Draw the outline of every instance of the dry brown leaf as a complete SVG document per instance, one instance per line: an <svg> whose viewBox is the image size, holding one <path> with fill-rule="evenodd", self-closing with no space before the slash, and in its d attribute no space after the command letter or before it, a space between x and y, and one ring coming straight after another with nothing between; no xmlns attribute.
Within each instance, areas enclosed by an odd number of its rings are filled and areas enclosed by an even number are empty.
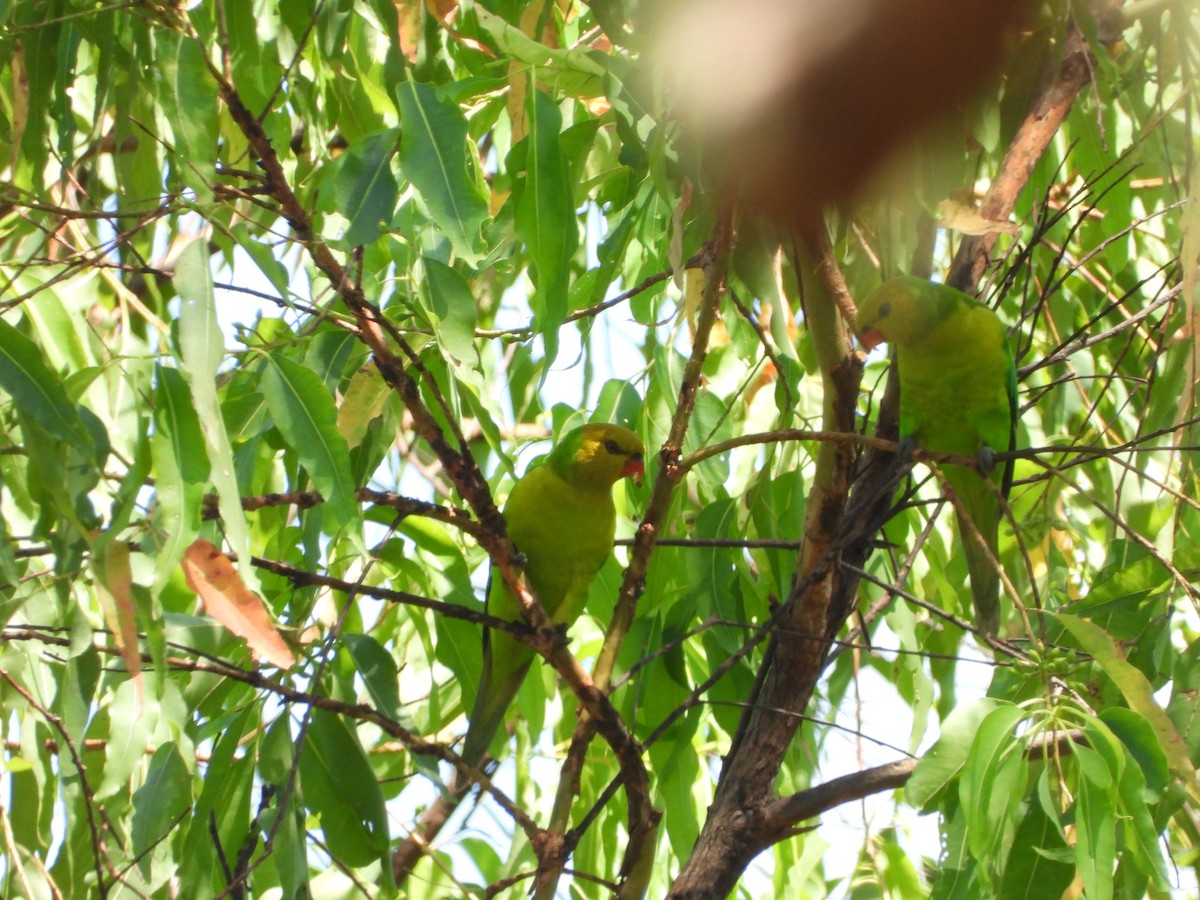
<svg viewBox="0 0 1200 900"><path fill-rule="evenodd" d="M494 217L498 215L504 204L510 196L511 191L505 190L498 190L493 187L490 192L488 204L489 208L489 214Z"/></svg>
<svg viewBox="0 0 1200 900"><path fill-rule="evenodd" d="M210 542L203 539L197 539L188 547L181 564L188 584L202 600L206 612L234 633L245 639L256 656L286 670L295 664L295 659L272 622L271 616L259 597L247 588L231 561Z"/></svg>
<svg viewBox="0 0 1200 900"><path fill-rule="evenodd" d="M394 0L398 22L398 43L403 55L411 62L416 60L418 52L418 45L420 36L422 3L418 0Z"/></svg>
<svg viewBox="0 0 1200 900"><path fill-rule="evenodd" d="M450 23L455 17L458 5L458 0L425 0L428 11L444 24Z"/></svg>
<svg viewBox="0 0 1200 900"><path fill-rule="evenodd" d="M607 97L601 96L581 100L586 109L593 115L599 117L605 115L612 107L611 103Z"/></svg>
<svg viewBox="0 0 1200 900"><path fill-rule="evenodd" d="M143 683L133 595L129 546L124 542L112 540L106 543L104 550L104 565L99 570L100 598L107 625L113 634L134 684L136 696L140 705L143 695Z"/></svg>
<svg viewBox="0 0 1200 900"><path fill-rule="evenodd" d="M10 63L12 92L10 97L11 121L11 142L14 165L16 160L28 119L29 105L29 83L28 74L25 64L25 50L22 42L18 39L14 45L13 52Z"/></svg>

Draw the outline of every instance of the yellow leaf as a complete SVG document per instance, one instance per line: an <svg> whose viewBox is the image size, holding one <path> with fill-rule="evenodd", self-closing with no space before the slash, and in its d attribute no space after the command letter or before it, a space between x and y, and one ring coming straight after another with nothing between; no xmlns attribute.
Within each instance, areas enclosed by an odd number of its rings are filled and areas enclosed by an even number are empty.
<svg viewBox="0 0 1200 900"><path fill-rule="evenodd" d="M381 415L391 390L381 375L375 362L371 360L364 364L352 377L337 412L337 429L346 439L348 448L352 450L361 444L372 421Z"/></svg>
<svg viewBox="0 0 1200 900"><path fill-rule="evenodd" d="M939 223L942 227L970 235L981 235L991 233L1001 233L1014 234L1017 230L1017 225L1011 222L988 219L979 214L973 207L953 198L947 198L939 204Z"/></svg>

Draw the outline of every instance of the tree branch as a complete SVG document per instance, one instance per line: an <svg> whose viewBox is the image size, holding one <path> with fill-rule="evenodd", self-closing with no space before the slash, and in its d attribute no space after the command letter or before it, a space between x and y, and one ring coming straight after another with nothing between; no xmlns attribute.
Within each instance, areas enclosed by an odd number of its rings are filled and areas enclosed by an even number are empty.
<svg viewBox="0 0 1200 900"><path fill-rule="evenodd" d="M1092 62L1086 41L1072 21L1063 48L1062 60L1055 75L1044 84L1012 142L979 208L979 215L988 220L1003 221L1008 219L1034 168L1070 110L1080 91L1091 79ZM988 263L988 256L1000 233L993 231L978 235L967 235L960 245L946 279L946 284L972 295Z"/></svg>

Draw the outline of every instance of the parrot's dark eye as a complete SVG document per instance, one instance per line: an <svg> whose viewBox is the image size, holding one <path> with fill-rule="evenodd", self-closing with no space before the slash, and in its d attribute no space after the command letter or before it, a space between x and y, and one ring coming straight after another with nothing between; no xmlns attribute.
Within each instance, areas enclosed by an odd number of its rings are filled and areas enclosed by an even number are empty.
<svg viewBox="0 0 1200 900"><path fill-rule="evenodd" d="M621 448L615 440L609 439L604 441L604 446L607 452L611 454L621 454Z"/></svg>
<svg viewBox="0 0 1200 900"><path fill-rule="evenodd" d="M890 304L886 302L880 305L878 309L878 319L883 319L890 315Z"/></svg>

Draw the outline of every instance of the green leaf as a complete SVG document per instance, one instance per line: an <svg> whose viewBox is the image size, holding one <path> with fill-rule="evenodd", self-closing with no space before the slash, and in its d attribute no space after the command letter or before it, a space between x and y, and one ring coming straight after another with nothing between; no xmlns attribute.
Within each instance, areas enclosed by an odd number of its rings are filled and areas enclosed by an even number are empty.
<svg viewBox="0 0 1200 900"><path fill-rule="evenodd" d="M206 770L200 795L196 802L180 855L180 878L194 892L214 895L228 886L221 875L214 842L218 842L222 854L227 859L241 847L249 830L251 792L253 785L254 766L250 755L236 755L247 729L258 725L253 706L226 718L217 731L214 746Z"/></svg>
<svg viewBox="0 0 1200 900"><path fill-rule="evenodd" d="M580 98L598 97L604 93L603 79L607 69L600 60L604 57L589 53L585 48L562 49L550 47L535 40L501 17L476 4L473 11L480 24L508 56L536 70L538 80L558 91Z"/></svg>
<svg viewBox="0 0 1200 900"><path fill-rule="evenodd" d="M166 121L170 123L175 137L175 148L186 181L192 182L191 171L196 170L197 187L207 188L215 178L219 101L212 77L205 62L204 48L193 38L176 29L156 29L157 52L154 66L150 69L157 87L157 93L162 103Z"/></svg>
<svg viewBox="0 0 1200 900"><path fill-rule="evenodd" d="M139 859L139 867L148 877L151 857L146 852L166 835L192 802L191 776L174 742L167 742L158 748L152 756L145 781L133 794L133 815L131 837L132 851Z"/></svg>
<svg viewBox="0 0 1200 900"><path fill-rule="evenodd" d="M66 371L76 375L95 363L95 359L84 346L84 336L80 334L80 329L86 326L86 318L71 314L56 291L49 289L41 291L36 302L22 305L22 310L36 337L38 346L43 349L46 363L56 371ZM80 392L76 391L71 394L78 397Z"/></svg>
<svg viewBox="0 0 1200 900"><path fill-rule="evenodd" d="M270 354L263 372L262 388L275 423L287 443L295 452L323 498L333 521L343 527L358 518L359 510L355 495L356 487L352 480L347 442L337 430L337 414L332 398L319 377L314 372L279 354Z"/></svg>
<svg viewBox="0 0 1200 900"><path fill-rule="evenodd" d="M968 758L974 739L985 717L1002 707L998 700L982 698L976 701L958 706L942 724L940 737L923 756L905 786L906 800L921 811L929 811L942 793L960 774Z"/></svg>
<svg viewBox="0 0 1200 900"><path fill-rule="evenodd" d="M957 900L982 896L979 887L979 866L971 854L968 844L966 818L962 805L953 797L946 797L947 808L942 827L942 863L936 875L930 896L932 900Z"/></svg>
<svg viewBox="0 0 1200 900"><path fill-rule="evenodd" d="M158 703L149 696L142 696L132 680L125 680L118 686L108 711L109 726L108 743L102 779L96 790L96 799L101 800L111 797L127 785L135 768L139 766L152 738Z"/></svg>
<svg viewBox="0 0 1200 900"><path fill-rule="evenodd" d="M433 327L443 349L455 362L477 368L479 355L475 342L476 308L475 299L467 282L456 270L432 258L424 257L421 262L424 269L425 284L429 292L432 310L435 317Z"/></svg>
<svg viewBox="0 0 1200 900"><path fill-rule="evenodd" d="M276 821L277 830L269 858L278 872L284 897L302 897L308 894L308 867L305 853L306 835L304 829L304 814L303 799L298 793ZM282 715L268 729L266 735L259 745L258 769L262 780L276 789L275 798L282 797L295 763L295 748L288 717ZM275 812L278 817L281 811L277 808Z"/></svg>
<svg viewBox="0 0 1200 900"><path fill-rule="evenodd" d="M525 142L524 178L514 178L515 223L517 234L528 247L533 266L531 271L536 289L532 301L535 330L544 337L547 361L553 361L557 352L557 332L568 311L569 266L578 242L578 233L566 159L559 145L562 119L556 102L544 92L531 90L527 107L529 134ZM515 151L510 157L510 166L518 161L519 155Z"/></svg>
<svg viewBox="0 0 1200 900"><path fill-rule="evenodd" d="M1070 849L1055 822L1047 816L1037 799L1031 801L1017 828L1012 847L1007 856L1007 860L997 896L999 900L1031 900L1042 897L1061 897L1073 880L1076 868L1070 862Z"/></svg>
<svg viewBox="0 0 1200 900"><path fill-rule="evenodd" d="M178 340L182 371L188 382L211 468L211 480L216 489L225 535L238 559L250 559L250 541L244 513L242 509L232 450L224 425L217 389L217 372L224 358L225 344L217 322L211 276L205 242L195 239L184 248L177 263L174 282L181 299ZM251 590L258 590L257 574L249 565L240 569L241 576Z"/></svg>
<svg viewBox="0 0 1200 900"><path fill-rule="evenodd" d="M1194 783L1196 772L1187 754L1186 747L1170 719L1154 698L1153 687L1139 670L1126 661L1120 649L1107 633L1090 622L1060 613L1055 616L1088 653L1092 656L1121 692L1132 709L1148 721L1157 736L1161 750L1169 761L1172 769L1188 783Z"/></svg>
<svg viewBox="0 0 1200 900"><path fill-rule="evenodd" d="M1112 773L1108 763L1101 754L1083 744L1076 744L1074 748L1074 755L1081 774L1085 778L1095 787L1101 790L1108 790L1112 787L1113 781Z"/></svg>
<svg viewBox="0 0 1200 900"><path fill-rule="evenodd" d="M1015 726L1026 717L1025 711L1018 706L1004 705L989 713L980 725L971 747L960 782L960 796L967 819L968 839L972 854L979 861L994 859L999 848L1011 831L1016 808L1022 798L1026 764L1022 755L1022 745L1014 733Z"/></svg>
<svg viewBox="0 0 1200 900"><path fill-rule="evenodd" d="M360 445L366 436L370 424L383 413L385 402L391 394L391 388L383 378L373 360L368 360L352 376L337 411L337 428L346 440L348 448L352 450Z"/></svg>
<svg viewBox="0 0 1200 900"><path fill-rule="evenodd" d="M1076 779L1076 795L1075 816L1077 840L1075 856L1077 869L1083 882L1086 896L1091 900L1109 900L1113 895L1113 871L1116 849L1115 825L1116 821L1114 798L1111 788L1111 778L1107 772L1107 766L1099 755L1085 746L1076 745L1074 752L1080 763L1080 771L1083 777ZM1104 783L1098 785L1091 777L1099 774L1102 768L1105 773Z"/></svg>
<svg viewBox="0 0 1200 900"><path fill-rule="evenodd" d="M701 822L691 798L700 778L701 766L691 740L695 728L687 728L658 742L650 748L650 759L654 771L663 773L655 785L655 805L664 810L664 832L679 858L686 858L700 832Z"/></svg>
<svg viewBox="0 0 1200 900"><path fill-rule="evenodd" d="M455 252L470 265L482 258L480 228L488 214L484 196L470 173L467 123L458 107L440 100L432 87L409 80L397 85L396 96L401 118L402 135L399 154L402 173L420 195L439 230L447 236Z"/></svg>
<svg viewBox="0 0 1200 900"><path fill-rule="evenodd" d="M160 591L177 568L184 551L199 533L203 495L210 470L209 460L204 448L203 434L186 381L178 370L160 366L155 368L157 385L154 403L155 429L150 443L156 475L155 491L160 513L158 521L162 543L158 546L155 562L154 586Z"/></svg>
<svg viewBox="0 0 1200 900"><path fill-rule="evenodd" d="M386 855L388 844L388 822L382 794L377 780L356 737L339 717L323 710L314 710L305 745L300 756L300 772L305 800L320 819L328 846L335 857L350 866L363 866L382 858L386 870L391 872Z"/></svg>
<svg viewBox="0 0 1200 900"><path fill-rule="evenodd" d="M231 229L238 249L245 252L281 298L290 297L289 285L290 281L287 269L280 261L275 249L259 240L253 228L246 222L241 222Z"/></svg>
<svg viewBox="0 0 1200 900"><path fill-rule="evenodd" d="M402 715L398 690L398 671L392 656L370 635L346 633L343 638L357 669L375 705L383 714L396 721L401 721Z"/></svg>
<svg viewBox="0 0 1200 900"><path fill-rule="evenodd" d="M391 157L395 151L400 132L398 127L364 136L354 143L336 162L336 172L332 182L332 191L323 197L322 207L334 209L350 221L342 240L348 245L357 246L375 241L390 223L394 213L399 190L391 168Z"/></svg>
<svg viewBox="0 0 1200 900"><path fill-rule="evenodd" d="M1158 832L1148 805L1148 793L1142 769L1130 759L1121 770L1117 787L1125 836L1124 845L1132 850L1132 854L1138 868L1153 879L1156 888L1165 892L1170 890Z"/></svg>
<svg viewBox="0 0 1200 900"><path fill-rule="evenodd" d="M55 437L65 443L87 448L94 447L91 435L83 423L76 405L70 400L63 383L44 361L45 356L35 343L7 322L0 318L0 387L11 396L18 409Z"/></svg>

